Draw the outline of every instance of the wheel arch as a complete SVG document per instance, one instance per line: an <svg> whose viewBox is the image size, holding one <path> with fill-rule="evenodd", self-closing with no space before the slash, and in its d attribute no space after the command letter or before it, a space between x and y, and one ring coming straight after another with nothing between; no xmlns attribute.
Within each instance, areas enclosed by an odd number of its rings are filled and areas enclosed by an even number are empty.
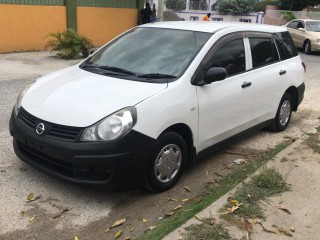
<svg viewBox="0 0 320 240"><path fill-rule="evenodd" d="M287 93L291 96L293 104L292 109L293 111L297 111L298 105L298 91L296 87L292 86L288 88L285 93Z"/></svg>
<svg viewBox="0 0 320 240"><path fill-rule="evenodd" d="M166 132L174 132L180 135L184 140L186 144L187 148L187 153L188 157L187 162L187 166L194 164L195 160L196 150L194 146L194 137L192 131L188 125L181 123L177 123L165 129L160 135L160 136Z"/></svg>
<svg viewBox="0 0 320 240"><path fill-rule="evenodd" d="M306 43L309 41L310 43L310 49L312 50L311 40L307 38L303 41L302 49L303 48L304 48Z"/></svg>

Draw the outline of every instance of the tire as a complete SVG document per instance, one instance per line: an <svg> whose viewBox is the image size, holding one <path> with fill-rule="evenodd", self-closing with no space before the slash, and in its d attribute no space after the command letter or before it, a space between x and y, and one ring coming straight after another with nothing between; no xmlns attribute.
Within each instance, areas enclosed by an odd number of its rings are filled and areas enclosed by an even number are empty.
<svg viewBox="0 0 320 240"><path fill-rule="evenodd" d="M187 158L187 149L186 144L183 138L178 134L174 132L166 132L158 138L152 151L151 155L147 164L146 173L146 178L145 182L148 190L154 192L160 192L165 191L171 188L176 184L180 177L183 171Z"/></svg>
<svg viewBox="0 0 320 240"><path fill-rule="evenodd" d="M304 52L304 53L309 54L311 53L311 44L309 40L307 40L304 44L303 48Z"/></svg>
<svg viewBox="0 0 320 240"><path fill-rule="evenodd" d="M272 131L279 132L280 132L286 129L289 124L291 118L292 112L292 100L291 96L287 93L285 93L282 98L280 102L274 122L271 127L270 127Z"/></svg>

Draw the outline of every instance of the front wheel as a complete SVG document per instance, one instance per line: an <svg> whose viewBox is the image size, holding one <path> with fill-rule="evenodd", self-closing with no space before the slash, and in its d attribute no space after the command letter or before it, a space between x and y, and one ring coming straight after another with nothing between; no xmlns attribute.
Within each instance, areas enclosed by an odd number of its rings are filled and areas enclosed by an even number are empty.
<svg viewBox="0 0 320 240"><path fill-rule="evenodd" d="M271 127L271 130L278 132L282 131L286 129L290 121L292 112L292 100L291 96L287 93L285 93L282 98L280 102L274 122Z"/></svg>
<svg viewBox="0 0 320 240"><path fill-rule="evenodd" d="M150 158L147 164L146 173L146 185L149 190L153 192L160 192L168 190L176 184L182 173L187 157L187 148L184 139L178 134L174 132L167 132L160 136L155 144Z"/></svg>
<svg viewBox="0 0 320 240"><path fill-rule="evenodd" d="M310 54L311 52L311 44L309 40L307 40L304 45L304 51L306 54Z"/></svg>

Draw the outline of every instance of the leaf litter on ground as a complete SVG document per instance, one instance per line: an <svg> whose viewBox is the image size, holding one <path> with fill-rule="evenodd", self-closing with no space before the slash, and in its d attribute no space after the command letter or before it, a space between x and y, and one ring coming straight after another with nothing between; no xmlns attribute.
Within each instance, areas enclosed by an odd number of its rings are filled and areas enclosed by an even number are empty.
<svg viewBox="0 0 320 240"><path fill-rule="evenodd" d="M71 210L71 208L67 208L63 210L58 214L54 216L53 215L53 219L56 219L60 217L63 217L63 214Z"/></svg>
<svg viewBox="0 0 320 240"><path fill-rule="evenodd" d="M121 219L115 222L110 228L112 228L122 225L124 222L125 224L126 218L122 218L124 219Z"/></svg>

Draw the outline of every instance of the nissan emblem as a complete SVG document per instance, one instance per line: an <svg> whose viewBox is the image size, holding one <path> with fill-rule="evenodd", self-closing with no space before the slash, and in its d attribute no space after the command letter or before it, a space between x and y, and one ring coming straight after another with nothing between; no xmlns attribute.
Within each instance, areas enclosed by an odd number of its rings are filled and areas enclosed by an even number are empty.
<svg viewBox="0 0 320 240"><path fill-rule="evenodd" d="M38 135L42 135L44 133L45 129L45 127L43 123L39 123L36 127L36 129L35 130Z"/></svg>

